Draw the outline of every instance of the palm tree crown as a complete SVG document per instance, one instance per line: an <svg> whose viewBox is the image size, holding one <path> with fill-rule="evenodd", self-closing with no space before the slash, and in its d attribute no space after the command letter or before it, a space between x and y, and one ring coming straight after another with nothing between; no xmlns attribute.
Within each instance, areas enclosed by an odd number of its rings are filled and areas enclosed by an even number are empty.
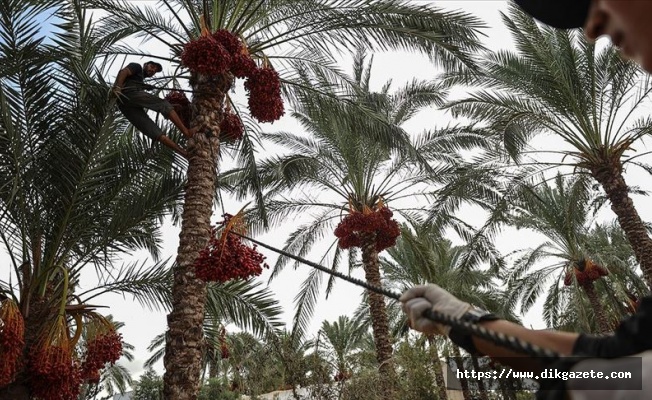
<svg viewBox="0 0 652 400"><path fill-rule="evenodd" d="M634 118L652 91L649 78L644 78L642 71L635 63L621 58L617 49L611 46L602 48L586 39L581 32L557 30L538 26L534 20L513 6L509 16L502 16L515 41L516 51L502 51L485 54L476 82L481 89L462 99L451 103L450 107L455 115L470 118L475 122L484 125L483 131L497 137L503 150L518 161L526 153L538 150L529 148L530 139L537 134L549 131L562 139L571 150L553 149L550 153L566 156L581 171L590 173L602 186L620 223L628 238L649 284L652 285L652 242L632 201L623 174L625 164L640 165L636 157L626 155L633 145L651 132L652 121L649 117Z"/></svg>

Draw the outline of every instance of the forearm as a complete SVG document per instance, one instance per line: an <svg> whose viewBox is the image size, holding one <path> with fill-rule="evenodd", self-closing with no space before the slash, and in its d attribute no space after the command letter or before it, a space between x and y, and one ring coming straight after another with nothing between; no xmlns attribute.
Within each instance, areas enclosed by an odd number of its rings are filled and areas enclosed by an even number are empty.
<svg viewBox="0 0 652 400"><path fill-rule="evenodd" d="M528 329L520 325L504 320L496 320L479 323L484 327L489 330L502 333L506 335L515 337L521 340L535 345L542 348L548 349L563 355L572 355L573 347L579 335L578 333L566 332L547 330L534 330ZM477 349L484 354L503 357L518 357L523 355L521 354L492 343L486 340L474 337L473 339Z"/></svg>
<svg viewBox="0 0 652 400"><path fill-rule="evenodd" d="M126 79L129 75L128 71L124 69L119 72L119 73L114 84L114 87L118 88L122 88Z"/></svg>
<svg viewBox="0 0 652 400"><path fill-rule="evenodd" d="M532 330L511 322L503 320L489 321L481 322L480 325L489 330L511 336L540 347L565 355L571 355L576 341L579 335L575 333L555 331L539 330ZM521 371L537 371L545 366L539 363L534 359L521 353L514 351L477 337L473 337L473 342L478 352L491 357L504 364Z"/></svg>

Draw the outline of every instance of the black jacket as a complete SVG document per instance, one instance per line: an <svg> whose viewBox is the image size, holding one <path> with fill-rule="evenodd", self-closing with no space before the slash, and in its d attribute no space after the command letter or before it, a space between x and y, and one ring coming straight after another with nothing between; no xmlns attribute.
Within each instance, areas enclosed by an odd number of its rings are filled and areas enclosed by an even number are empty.
<svg viewBox="0 0 652 400"><path fill-rule="evenodd" d="M577 362L587 358L614 358L630 356L652 349L652 297L644 297L635 314L622 321L612 336L597 336L585 334L581 334L575 343L573 349L573 357L561 360L550 367L562 371L569 371ZM550 400L565 399L567 395L565 381L544 380L540 382L541 386L537 394L537 400Z"/></svg>
<svg viewBox="0 0 652 400"><path fill-rule="evenodd" d="M621 322L619 326L612 336L600 337L585 334L581 334L575 344L573 350L573 355L606 358L612 358L628 356L652 349L652 297L644 297L635 314Z"/></svg>

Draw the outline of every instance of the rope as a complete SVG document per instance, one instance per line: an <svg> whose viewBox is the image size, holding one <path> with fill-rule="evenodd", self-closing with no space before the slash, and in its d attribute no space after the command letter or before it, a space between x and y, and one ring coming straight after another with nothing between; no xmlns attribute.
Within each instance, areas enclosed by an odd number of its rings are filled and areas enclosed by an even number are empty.
<svg viewBox="0 0 652 400"><path fill-rule="evenodd" d="M450 326L464 333L472 335L517 352L551 362L557 361L561 356L560 354L524 341L520 339L497 332L491 331L479 325L470 323L432 310L427 310L424 314L424 316L436 322ZM317 269L326 273L337 277L373 292L377 293L398 301L401 295L381 287L377 287L366 282L338 272L329 269L321 265L292 254L233 231L230 231L230 233L252 242L260 246L284 256Z"/></svg>

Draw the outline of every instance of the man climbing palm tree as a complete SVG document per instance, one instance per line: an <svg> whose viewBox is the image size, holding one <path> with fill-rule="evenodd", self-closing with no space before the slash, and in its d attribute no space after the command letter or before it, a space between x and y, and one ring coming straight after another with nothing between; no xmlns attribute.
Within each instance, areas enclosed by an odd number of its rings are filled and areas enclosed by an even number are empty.
<svg viewBox="0 0 652 400"><path fill-rule="evenodd" d="M147 115L146 109L152 110L162 114L166 118L172 121L177 128L188 138L192 138L193 130L187 128L173 107L169 102L145 91L153 88L153 86L144 84L144 78L149 78L162 71L162 65L153 61L149 61L144 64L130 63L119 72L115 82L113 92L118 99L118 107L125 117L141 132L154 141L159 141L187 159L188 155L186 151L164 134L160 127Z"/></svg>
<svg viewBox="0 0 652 400"><path fill-rule="evenodd" d="M518 369L538 372L548 367L539 360L528 359L515 352L441 324L424 317L424 312L429 309L454 318L476 323L486 328L559 353L564 356L576 355L599 357L578 362L559 364L572 372L601 372L607 376L614 372L630 372L639 377L636 382L629 384L612 384L605 390L597 392L599 382L594 379L571 379L552 382L544 380L539 381L547 391L539 391L540 398L605 399L646 399L652 394L652 295L644 298L635 315L622 322L613 336L595 337L585 334L551 331L535 331L498 318L490 313L479 310L458 299L439 286L433 284L418 286L406 291L400 299L407 314L412 328L426 333L446 335L453 341L471 353L488 355ZM652 10L652 1L594 0L514 0L523 10L544 24L561 29L583 28L588 39L593 40L607 34L613 43L621 49L623 55L639 63L647 72L652 73L652 27L647 20Z"/></svg>

